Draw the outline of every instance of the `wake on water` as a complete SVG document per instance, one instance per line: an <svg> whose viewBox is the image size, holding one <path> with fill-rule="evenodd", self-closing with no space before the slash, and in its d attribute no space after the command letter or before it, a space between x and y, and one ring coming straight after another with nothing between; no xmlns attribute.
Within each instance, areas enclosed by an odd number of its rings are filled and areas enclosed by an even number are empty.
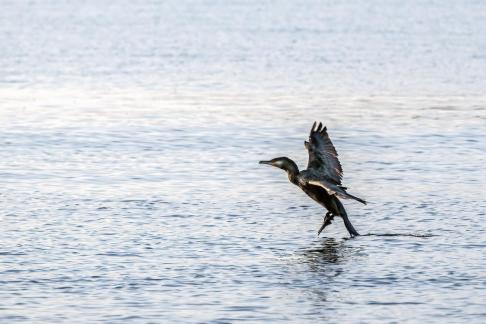
<svg viewBox="0 0 486 324"><path fill-rule="evenodd" d="M424 234L406 233L370 233L366 234L362 234L358 236L370 236L389 237L408 237L427 238L437 236L439 235L429 234Z"/></svg>

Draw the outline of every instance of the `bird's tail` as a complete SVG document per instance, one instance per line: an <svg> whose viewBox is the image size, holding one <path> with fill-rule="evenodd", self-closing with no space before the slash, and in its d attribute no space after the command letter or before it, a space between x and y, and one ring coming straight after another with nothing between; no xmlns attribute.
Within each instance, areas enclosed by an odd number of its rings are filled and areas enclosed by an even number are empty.
<svg viewBox="0 0 486 324"><path fill-rule="evenodd" d="M336 204L339 210L340 215L343 219L345 226L349 233L352 237L361 235L357 232L357 231L353 226L350 221L348 217L345 209L341 202L340 203L339 199L336 199Z"/></svg>
<svg viewBox="0 0 486 324"><path fill-rule="evenodd" d="M346 192L345 191L345 196L347 196L342 198L353 199L361 203L366 205L367 203L366 201L360 198L350 194Z"/></svg>

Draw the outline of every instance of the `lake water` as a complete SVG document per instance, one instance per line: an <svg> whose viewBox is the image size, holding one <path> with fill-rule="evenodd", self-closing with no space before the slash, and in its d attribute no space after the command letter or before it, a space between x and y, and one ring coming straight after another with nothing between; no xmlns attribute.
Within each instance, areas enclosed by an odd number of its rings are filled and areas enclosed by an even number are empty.
<svg viewBox="0 0 486 324"><path fill-rule="evenodd" d="M214 323L251 322L333 323L354 322L486 322L486 25L484 1L368 1L11 1L2 1L0 13L0 222L0 322ZM350 240L340 218L317 237L325 211L294 186L281 170L257 164L259 160L286 155L305 168L307 156L303 143L315 119L327 125L344 167L344 182L350 192L369 201L367 206L344 200L351 221L362 236Z"/></svg>

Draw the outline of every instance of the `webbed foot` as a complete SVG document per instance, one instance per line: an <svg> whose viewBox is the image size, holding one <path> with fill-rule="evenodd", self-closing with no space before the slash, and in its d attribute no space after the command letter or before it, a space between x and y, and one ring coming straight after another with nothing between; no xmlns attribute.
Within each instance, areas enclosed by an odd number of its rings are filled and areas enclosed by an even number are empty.
<svg viewBox="0 0 486 324"><path fill-rule="evenodd" d="M325 216L323 222L323 223L318 231L318 237L320 234L325 228L326 227L331 224L334 217L334 216L331 212L327 212Z"/></svg>

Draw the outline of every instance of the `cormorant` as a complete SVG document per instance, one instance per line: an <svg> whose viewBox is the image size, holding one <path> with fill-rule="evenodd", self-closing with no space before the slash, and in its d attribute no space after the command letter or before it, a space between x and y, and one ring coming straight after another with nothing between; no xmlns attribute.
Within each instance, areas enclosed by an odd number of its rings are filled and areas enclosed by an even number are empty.
<svg viewBox="0 0 486 324"><path fill-rule="evenodd" d="M323 223L318 232L318 235L330 224L335 216L342 217L347 230L352 237L359 235L349 220L346 211L344 207L338 198L354 199L366 205L366 201L350 194L346 192L346 187L341 186L342 173L343 173L341 165L338 159L338 154L327 133L327 127L323 127L322 122L316 127L315 121L310 132L309 141L304 141L305 147L308 151L309 157L307 169L299 172L298 167L294 161L286 157L280 157L267 161L260 161L259 164L268 164L286 171L290 182L298 186L310 197L328 210L324 218Z"/></svg>

